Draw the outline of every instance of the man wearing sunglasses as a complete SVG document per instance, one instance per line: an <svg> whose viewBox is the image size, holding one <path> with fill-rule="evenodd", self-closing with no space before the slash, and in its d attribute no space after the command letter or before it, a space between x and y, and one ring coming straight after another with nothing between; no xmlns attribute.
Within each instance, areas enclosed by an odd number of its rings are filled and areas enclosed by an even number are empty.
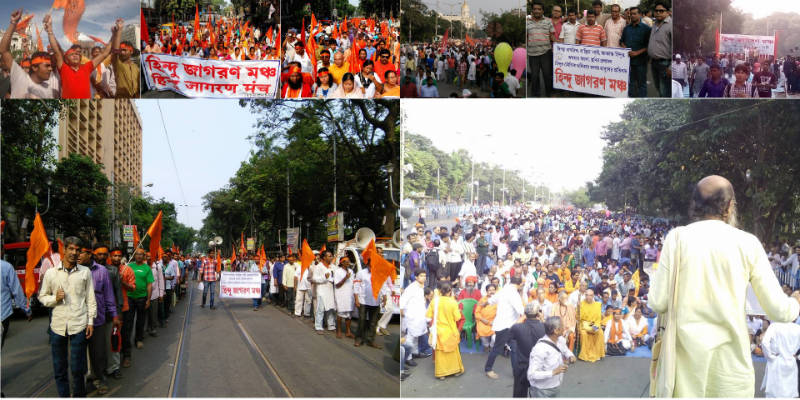
<svg viewBox="0 0 800 400"><path fill-rule="evenodd" d="M661 1L655 2L654 11L656 20L652 28L647 48L647 53L651 59L651 68L655 86L659 93L660 97L671 97L671 80L667 73L671 69L672 33L672 22L668 8L665 2Z"/></svg>

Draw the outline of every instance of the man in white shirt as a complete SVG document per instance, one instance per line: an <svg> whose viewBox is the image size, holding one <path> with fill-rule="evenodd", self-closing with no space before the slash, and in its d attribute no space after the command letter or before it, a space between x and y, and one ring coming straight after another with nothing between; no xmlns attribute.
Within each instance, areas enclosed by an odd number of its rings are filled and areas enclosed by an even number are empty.
<svg viewBox="0 0 800 400"><path fill-rule="evenodd" d="M493 304L497 304L497 313L492 325L492 330L495 331L495 342L485 364L485 372L488 377L494 379L499 379L497 373L493 371L493 367L496 357L503 352L511 337L510 329L520 318L523 314L524 310L519 291L521 280L520 276L515 276L510 279L510 283L498 291L497 294L482 305Z"/></svg>
<svg viewBox="0 0 800 400"><path fill-rule="evenodd" d="M798 396L798 367L795 355L800 347L800 325L791 322L781 323L777 322L770 324L763 336L761 344L767 363L761 389L765 391L766 397L774 397L793 398Z"/></svg>
<svg viewBox="0 0 800 400"><path fill-rule="evenodd" d="M568 10L568 20L562 24L562 28L558 40L560 43L571 44L576 44L576 37L578 29L581 24L577 20L577 15L575 9Z"/></svg>
<svg viewBox="0 0 800 400"><path fill-rule="evenodd" d="M315 296L315 329L318 334L323 334L323 320L327 318L328 331L333 331L336 329L334 325L335 323L334 313L335 307L333 277L333 268L336 267L332 263L334 257L331 251L327 250L322 253L322 259L320 263L313 264L309 269L308 280L312 283Z"/></svg>
<svg viewBox="0 0 800 400"><path fill-rule="evenodd" d="M351 321L354 308L354 290L353 277L354 273L350 267L350 258L339 256L339 264L334 273L334 293L337 315L337 338L341 338L341 333L340 329L343 319L346 327L346 332L345 336L349 338L355 338L351 331Z"/></svg>
<svg viewBox="0 0 800 400"><path fill-rule="evenodd" d="M295 287L296 295L294 305L294 313L296 317L311 317L311 305L312 299L311 292L311 283L308 278L308 273L310 266L305 271L301 271L301 266L299 262L296 266L294 279L295 281Z"/></svg>
<svg viewBox="0 0 800 400"><path fill-rule="evenodd" d="M51 99L60 97L60 85L58 77L52 72L53 68L52 56L45 52L35 52L31 58L31 73L29 74L15 62L10 49L11 39L22 16L22 9L12 12L10 24L0 41L0 67L10 73L11 99L33 99L40 98Z"/></svg>
<svg viewBox="0 0 800 400"><path fill-rule="evenodd" d="M568 349L563 333L563 325L560 317L555 316L545 319L545 337L541 338L533 348L531 352L527 376L530 383L529 397L558 397L564 374L569 367L563 361L567 360L570 364L575 362L575 355Z"/></svg>
<svg viewBox="0 0 800 400"><path fill-rule="evenodd" d="M604 26L607 38L607 47L611 47L620 48L621 46L620 42L622 34L622 32L626 25L626 21L620 17L621 10L619 4L613 4L611 7L611 18L607 19Z"/></svg>
<svg viewBox="0 0 800 400"><path fill-rule="evenodd" d="M412 358L412 354L419 353L418 339L427 333L428 329L428 324L425 316L426 310L424 288L427 275L423 270L416 275L416 280L406 287L400 297L399 305L402 324L401 329L405 332L405 336L410 345L412 350L407 356L408 361Z"/></svg>
<svg viewBox="0 0 800 400"><path fill-rule="evenodd" d="M301 67L302 73L313 74L313 69L314 67L309 56L305 50L303 43L298 40L294 45L295 50L293 56L289 59L287 63L292 62L298 62Z"/></svg>

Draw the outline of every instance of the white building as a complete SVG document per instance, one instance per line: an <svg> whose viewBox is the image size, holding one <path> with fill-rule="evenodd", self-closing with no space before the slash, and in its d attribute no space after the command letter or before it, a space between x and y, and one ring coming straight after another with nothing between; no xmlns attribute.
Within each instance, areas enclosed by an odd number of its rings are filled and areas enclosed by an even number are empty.
<svg viewBox="0 0 800 400"><path fill-rule="evenodd" d="M439 17L444 20L454 22L461 22L468 31L477 27L476 21L474 17L470 15L470 10L466 0L464 1L461 7L461 11L460 15L447 15L439 14Z"/></svg>

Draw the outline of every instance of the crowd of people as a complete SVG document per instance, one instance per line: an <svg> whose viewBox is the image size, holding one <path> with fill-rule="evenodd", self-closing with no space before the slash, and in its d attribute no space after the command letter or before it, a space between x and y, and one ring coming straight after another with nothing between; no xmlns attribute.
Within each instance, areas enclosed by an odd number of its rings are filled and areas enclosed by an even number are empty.
<svg viewBox="0 0 800 400"><path fill-rule="evenodd" d="M743 54L724 54L709 56L688 56L686 61L680 54L676 54L672 65L673 97L716 98L728 97L763 98L773 98L779 86L788 95L800 92L800 62L789 56L776 60L772 57L747 57Z"/></svg>
<svg viewBox="0 0 800 400"><path fill-rule="evenodd" d="M457 223L452 226L426 226L422 214L414 232L407 235L404 266L410 283L401 296L405 342L408 348L407 365L415 365L411 355L430 355L427 320L434 320L430 329L444 346L436 347L436 378L464 373L458 349L461 330L467 330L465 337L477 337L488 356L484 373L493 380L499 377L493 369L495 358L505 352L511 352L515 371L515 395L527 395L528 379L517 367L527 363L531 348L530 339L513 340L515 324L528 318L550 323L551 333L561 330L555 342L562 342L559 351L566 356L572 354L582 361L595 362L607 355L622 355L653 342L648 330L648 320L656 316L646 305L649 283L646 272L658 258L661 242L672 225L667 220L581 209L530 209L524 206L504 207L486 204L480 207L466 207L466 213L457 215ZM437 214L464 210L464 206L427 206ZM513 355L520 349L520 342L528 342L519 358Z"/></svg>
<svg viewBox="0 0 800 400"><path fill-rule="evenodd" d="M124 21L118 18L111 30L111 37L107 43L97 40L100 44L87 48L76 41L68 49L62 49L53 31L51 14L47 14L43 20L44 30L49 40L49 45L45 48L41 40L38 40L36 51L23 50L20 56L15 58L11 50L12 38L21 23L23 12L21 9L12 12L9 25L0 41L0 98L11 99L90 99L117 98L139 98L139 64L132 58L137 52L132 42L120 40Z"/></svg>
<svg viewBox="0 0 800 400"><path fill-rule="evenodd" d="M564 10L560 5L554 5L550 11L550 16L546 17L543 5L540 1L534 0L531 6L531 16L526 22L527 36L528 73L531 88L528 97L550 97L553 93L553 42L561 43L623 48L629 48L630 66L628 89L628 97L647 97L647 68L650 67L655 87L661 97L672 97L672 86L669 79L672 50L672 19L668 2L655 1L652 9L644 9L641 5L623 9L617 4L613 4L609 7L610 13L604 11L605 6L602 0L592 1L592 9L585 11L585 16L579 20L577 10L572 9ZM545 83L542 89L541 80Z"/></svg>
<svg viewBox="0 0 800 400"><path fill-rule="evenodd" d="M236 61L253 60L280 60L280 48L277 44L279 36L279 30L275 14L276 6L270 2L270 22L259 26L243 18L219 17L215 20L209 18L204 25L196 20L193 26L177 25L173 23L160 29L147 27L153 33L148 35L150 41L142 44L143 53L167 54L176 56L193 57L214 60Z"/></svg>
<svg viewBox="0 0 800 400"><path fill-rule="evenodd" d="M510 67L506 74L500 71L494 59L492 42L487 39L470 39L468 34L465 41L443 38L441 43L419 43L405 46L400 57L400 68L402 72L402 98L434 98L447 96L451 98L478 98L480 92L488 93L490 97L502 98L525 97L524 88L520 88L520 81L516 76L519 71ZM445 93L446 88L439 89L442 81L452 88L451 93Z"/></svg>
<svg viewBox="0 0 800 400"><path fill-rule="evenodd" d="M328 22L318 21L313 15L307 26L289 29L282 43L283 59L281 79L282 87L282 98L290 99L311 98L327 99L332 98L364 99L399 98L401 94L398 73L400 52L398 28L394 20L377 20L370 18L354 18Z"/></svg>
<svg viewBox="0 0 800 400"><path fill-rule="evenodd" d="M143 248L136 248L129 260L123 250L100 243L90 247L80 238L68 237L63 240L63 249L53 242L53 250L41 259L38 287L38 301L50 311L49 334L58 395L62 397L86 397L87 393L108 394L108 379L122 379L124 369L133 367L134 355L133 348L142 349L148 341L156 341L160 330L165 328L176 305L186 297L189 285L202 283L201 308L215 309L215 295L220 290L217 286L222 271L261 273L261 295L252 299L254 311L258 311L265 302L287 310L296 317L313 318L316 333L335 332L337 338L352 338L356 347L363 345L382 349L375 336L389 335L388 326L393 314L391 281L387 279L376 297L373 293L371 279L371 264L367 263L359 272L355 270L350 258L339 255L338 266L331 250L314 251L314 259L301 276L301 263L295 254L269 257L244 253L223 262L212 250L205 256L181 254L173 249L164 251L160 259ZM13 306L22 309L30 321L32 312L12 265L2 259L2 344L9 333ZM351 318L360 318L356 330L351 330Z"/></svg>
<svg viewBox="0 0 800 400"><path fill-rule="evenodd" d="M473 338L487 356L484 372L491 380L500 378L493 368L497 355L511 355L515 397L550 397L556 393L569 363L579 360L592 363L609 356L622 356L653 344L657 315L648 298L651 292L650 277L659 260L666 236L676 226L668 220L621 213L575 209L529 208L521 205L502 207L495 203L476 206L453 204L420 207L419 221L408 235L404 250L405 288L401 297L402 327L404 354L401 379L406 379L417 364L414 359L435 354L434 375L438 379L465 374L459 345L471 346ZM767 255L787 295L800 285L800 244L791 252L790 245L775 245ZM769 321L764 315L749 315L747 323L753 354L775 361L777 352L771 346L783 346L785 342L766 334ZM425 223L428 216L435 220L456 220L454 225L432 226ZM779 378L773 376L770 385L774 387Z"/></svg>

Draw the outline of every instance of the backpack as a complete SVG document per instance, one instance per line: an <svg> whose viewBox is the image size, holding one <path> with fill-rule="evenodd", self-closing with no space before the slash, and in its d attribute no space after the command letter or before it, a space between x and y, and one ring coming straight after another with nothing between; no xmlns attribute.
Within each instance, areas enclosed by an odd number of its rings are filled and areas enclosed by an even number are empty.
<svg viewBox="0 0 800 400"><path fill-rule="evenodd" d="M436 249L432 249L426 254L425 259L426 265L430 268L437 268L441 265L439 259L439 251Z"/></svg>

